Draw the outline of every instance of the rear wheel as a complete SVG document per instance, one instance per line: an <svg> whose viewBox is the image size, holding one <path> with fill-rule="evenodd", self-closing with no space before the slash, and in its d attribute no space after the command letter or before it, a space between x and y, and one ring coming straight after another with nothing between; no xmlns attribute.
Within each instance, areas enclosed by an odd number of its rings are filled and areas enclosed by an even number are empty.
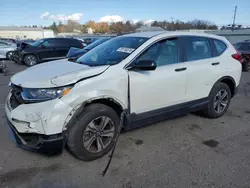
<svg viewBox="0 0 250 188"><path fill-rule="evenodd" d="M33 66L37 64L38 62L37 57L34 55L26 55L24 58L24 63L28 66Z"/></svg>
<svg viewBox="0 0 250 188"><path fill-rule="evenodd" d="M209 98L209 102L207 107L208 108L204 110L205 115L210 118L218 118L224 115L228 108L231 100L231 92L229 86L224 83L219 83L215 85L210 94Z"/></svg>
<svg viewBox="0 0 250 188"><path fill-rule="evenodd" d="M245 72L249 72L250 70L250 62L249 61L242 64L242 70Z"/></svg>
<svg viewBox="0 0 250 188"><path fill-rule="evenodd" d="M118 130L119 121L119 117L117 113L113 109L108 106L101 104L91 104L84 109L80 116L76 119L71 128L69 128L69 133L67 143L68 148L77 158L85 161L89 161L94 160L101 157L105 155L112 149L114 145L114 141L117 136Z"/></svg>

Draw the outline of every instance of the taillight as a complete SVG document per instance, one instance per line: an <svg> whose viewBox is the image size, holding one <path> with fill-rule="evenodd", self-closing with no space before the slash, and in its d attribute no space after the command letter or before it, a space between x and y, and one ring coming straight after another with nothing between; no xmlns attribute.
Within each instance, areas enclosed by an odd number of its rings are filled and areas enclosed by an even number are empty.
<svg viewBox="0 0 250 188"><path fill-rule="evenodd" d="M237 53L232 55L233 58L237 60L241 63L242 63L243 59L241 54L238 52Z"/></svg>

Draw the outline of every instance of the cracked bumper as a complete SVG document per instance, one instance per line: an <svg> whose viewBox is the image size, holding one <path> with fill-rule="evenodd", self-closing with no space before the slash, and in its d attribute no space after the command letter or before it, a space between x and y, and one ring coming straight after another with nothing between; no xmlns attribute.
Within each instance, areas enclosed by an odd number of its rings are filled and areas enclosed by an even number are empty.
<svg viewBox="0 0 250 188"><path fill-rule="evenodd" d="M7 120L9 127L9 134L12 141L19 147L23 149L24 149L37 152L48 155L53 155L60 154L63 150L65 143L65 138L64 133L60 134L51 135L49 136L36 134L34 133L18 133L17 131L8 119Z"/></svg>
<svg viewBox="0 0 250 188"><path fill-rule="evenodd" d="M69 115L72 110L72 108L60 99L57 99L49 101L39 103L25 104L21 104L13 108L13 105L10 104L10 99L12 94L10 91L5 105L5 109L6 117L9 122L15 129L19 133L34 133L42 135L50 135L61 134L63 131Z"/></svg>

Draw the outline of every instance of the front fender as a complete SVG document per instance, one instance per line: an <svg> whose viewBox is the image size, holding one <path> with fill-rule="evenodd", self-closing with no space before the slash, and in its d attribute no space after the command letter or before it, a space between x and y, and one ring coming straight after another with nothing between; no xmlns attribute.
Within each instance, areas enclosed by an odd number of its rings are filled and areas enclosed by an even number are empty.
<svg viewBox="0 0 250 188"><path fill-rule="evenodd" d="M128 76L126 71L125 70L121 70L119 71L115 70L113 74L112 67L108 69L104 72L104 73L95 77L90 78L77 83L75 85L69 93L61 99L63 100L73 108L74 108L85 103L88 103L94 100L101 99L111 99L113 100L125 109L128 107Z"/></svg>

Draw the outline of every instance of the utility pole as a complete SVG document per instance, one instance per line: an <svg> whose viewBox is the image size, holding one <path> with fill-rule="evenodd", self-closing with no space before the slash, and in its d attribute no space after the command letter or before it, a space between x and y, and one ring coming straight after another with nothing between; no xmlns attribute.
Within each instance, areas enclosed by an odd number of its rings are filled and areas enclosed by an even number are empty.
<svg viewBox="0 0 250 188"><path fill-rule="evenodd" d="M237 6L236 4L234 11L233 21L232 28L232 32L234 30L235 26L235 22L237 11Z"/></svg>
<svg viewBox="0 0 250 188"><path fill-rule="evenodd" d="M173 23L174 18L172 17L169 18L172 20L171 27L172 27L171 29L173 32L174 28L174 21Z"/></svg>

